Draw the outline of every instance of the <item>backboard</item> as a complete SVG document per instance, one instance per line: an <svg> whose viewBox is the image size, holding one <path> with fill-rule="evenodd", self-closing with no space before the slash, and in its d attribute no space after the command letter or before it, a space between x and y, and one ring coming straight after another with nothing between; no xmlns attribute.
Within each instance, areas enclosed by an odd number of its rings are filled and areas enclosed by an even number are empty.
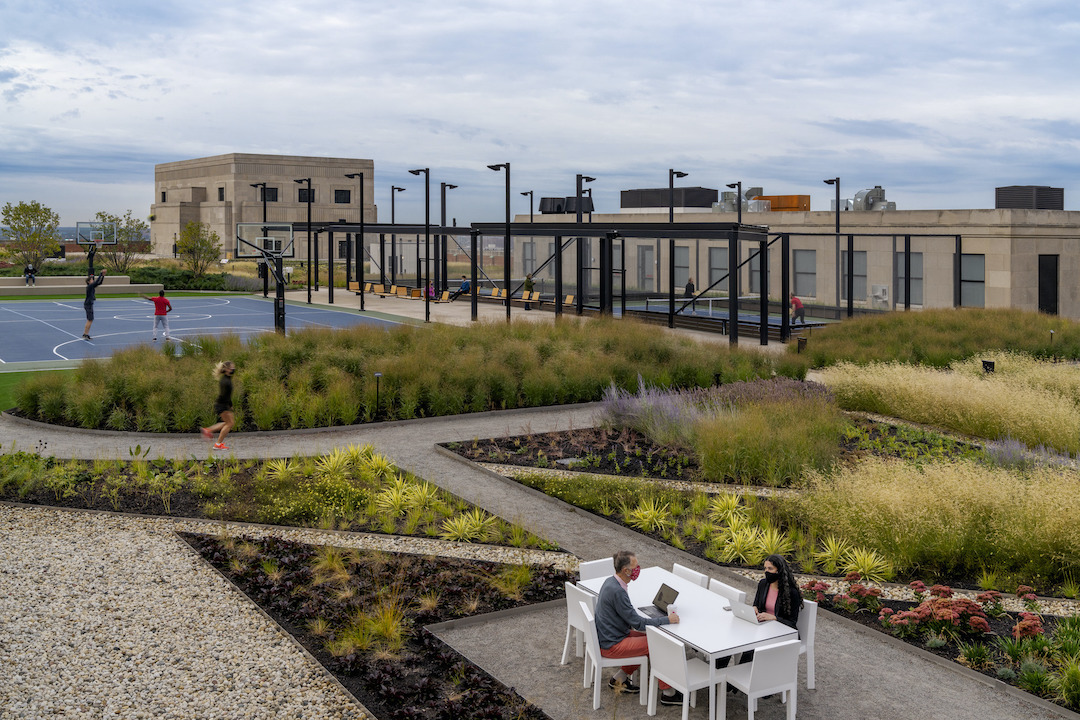
<svg viewBox="0 0 1080 720"><path fill-rule="evenodd" d="M292 225L285 223L269 223L254 222L250 223L237 223L236 232L236 249L235 258L240 259L262 259L263 255L259 250L261 249L283 258L291 258L295 256Z"/></svg>
<svg viewBox="0 0 1080 720"><path fill-rule="evenodd" d="M88 221L84 222L77 222L76 233L76 242L80 245L86 246L97 245L115 245L117 241L117 232L116 223L112 222Z"/></svg>

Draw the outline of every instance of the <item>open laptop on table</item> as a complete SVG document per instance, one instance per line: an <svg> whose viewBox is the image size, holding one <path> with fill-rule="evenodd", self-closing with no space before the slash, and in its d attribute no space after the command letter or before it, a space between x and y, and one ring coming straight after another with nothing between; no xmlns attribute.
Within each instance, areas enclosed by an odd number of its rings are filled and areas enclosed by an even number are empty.
<svg viewBox="0 0 1080 720"><path fill-rule="evenodd" d="M731 601L731 608L736 618L749 622L756 625L761 623L758 619L756 609L751 605L735 601Z"/></svg>
<svg viewBox="0 0 1080 720"><path fill-rule="evenodd" d="M640 607L636 609L643 615L650 618L657 618L666 617L669 613L669 606L674 603L678 595L678 591L672 588L666 584L662 584L653 600L651 605Z"/></svg>

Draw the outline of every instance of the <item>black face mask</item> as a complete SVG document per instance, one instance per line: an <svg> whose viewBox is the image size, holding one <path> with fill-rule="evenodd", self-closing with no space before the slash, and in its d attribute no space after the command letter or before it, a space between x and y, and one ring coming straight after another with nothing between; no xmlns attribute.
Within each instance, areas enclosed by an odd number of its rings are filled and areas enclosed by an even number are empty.
<svg viewBox="0 0 1080 720"><path fill-rule="evenodd" d="M778 581L780 577L780 573L766 572L765 571L764 576L766 581L771 584Z"/></svg>

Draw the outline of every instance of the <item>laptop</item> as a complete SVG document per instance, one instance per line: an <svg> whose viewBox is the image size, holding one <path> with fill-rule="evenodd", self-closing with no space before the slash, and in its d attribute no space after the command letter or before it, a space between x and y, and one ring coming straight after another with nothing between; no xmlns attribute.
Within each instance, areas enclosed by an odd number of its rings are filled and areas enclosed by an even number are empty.
<svg viewBox="0 0 1080 720"><path fill-rule="evenodd" d="M640 613L645 616L651 618L658 618L667 617L669 605L675 602L679 592L666 584L662 584L653 600L651 605L637 608Z"/></svg>
<svg viewBox="0 0 1080 720"><path fill-rule="evenodd" d="M735 601L731 601L731 607L735 617L754 624L760 624L755 608L751 605Z"/></svg>

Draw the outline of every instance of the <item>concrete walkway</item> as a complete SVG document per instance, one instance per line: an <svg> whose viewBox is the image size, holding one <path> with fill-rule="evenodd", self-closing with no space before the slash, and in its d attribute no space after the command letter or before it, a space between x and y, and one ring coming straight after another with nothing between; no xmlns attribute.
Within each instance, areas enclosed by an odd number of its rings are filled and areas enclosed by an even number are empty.
<svg viewBox="0 0 1080 720"><path fill-rule="evenodd" d="M317 454L345 445L369 442L401 467L507 519L518 522L585 560L605 556L623 547L636 549L643 565L670 565L677 561L751 591L746 580L725 569L643 537L437 450L434 443L580 427L592 424L595 405L574 406L498 412L326 430L236 434L232 439L235 455L246 458ZM952 718L1080 718L970 673L956 663L943 663L882 636L822 613L817 624L817 690L799 693L800 719L945 717ZM437 631L449 644L545 710L553 719L600 717L645 718L645 708L603 689L600 714L592 712L591 693L581 687L582 660L575 658L568 666L558 666L565 629L565 608L559 602L533 610L450 624ZM179 458L209 454L206 443L196 436L121 434L48 427L3 416L0 421L4 452L16 447L64 458L125 458L134 446L150 447L151 457ZM783 718L784 707L774 699L760 702L758 718ZM728 705L733 717L743 717L746 703L734 697ZM661 707L659 717L679 717L679 709ZM707 717L706 703L702 703L690 716Z"/></svg>

